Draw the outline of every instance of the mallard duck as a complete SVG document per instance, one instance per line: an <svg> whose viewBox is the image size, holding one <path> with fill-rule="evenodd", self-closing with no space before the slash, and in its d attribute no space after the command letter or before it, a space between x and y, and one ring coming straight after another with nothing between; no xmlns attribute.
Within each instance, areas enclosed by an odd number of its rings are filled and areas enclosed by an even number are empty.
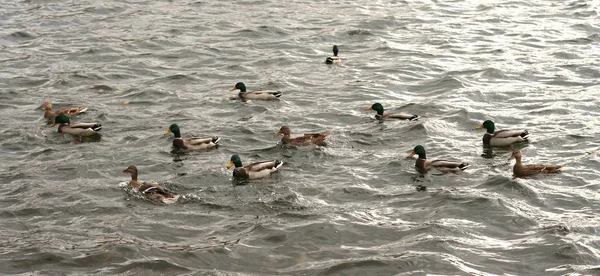
<svg viewBox="0 0 600 276"><path fill-rule="evenodd" d="M376 103L369 107L364 110L373 110L377 111L375 118L381 120L385 118L399 119L404 120L418 120L419 116L417 115L405 113L392 113L384 114L384 110L383 106L379 103Z"/></svg>
<svg viewBox="0 0 600 276"><path fill-rule="evenodd" d="M139 192L150 199L155 200L163 201L163 203L165 199L172 199L176 197L175 195L159 185L151 184L146 183L137 179L138 175L138 171L135 165L131 165L122 172L131 174L131 180L128 184L137 192Z"/></svg>
<svg viewBox="0 0 600 276"><path fill-rule="evenodd" d="M281 138L282 143L286 144L297 145L307 145L311 144L322 145L325 143L325 139L329 137L332 133L324 133L304 134L304 136L297 137L295 138L291 138L291 129L287 126L282 126L279 131L275 134L276 136L283 135L282 140Z"/></svg>
<svg viewBox="0 0 600 276"><path fill-rule="evenodd" d="M424 147L421 145L416 145L413 150L406 158L409 158L417 154L418 158L416 161L415 166L416 170L420 173L426 173L433 168L443 173L452 172L458 172L466 169L470 164L458 161L437 160L429 161L426 158L426 153Z"/></svg>
<svg viewBox="0 0 600 276"><path fill-rule="evenodd" d="M277 100L282 94L283 93L279 91L267 90L257 90L248 92L247 93L245 84L243 82L239 82L235 84L235 86L230 91L239 90L241 91L238 94L239 97L244 100Z"/></svg>
<svg viewBox="0 0 600 276"><path fill-rule="evenodd" d="M235 165L233 172L233 176L242 178L251 179L263 178L276 171L283 165L283 161L276 160L257 162L244 166L242 165L242 161L238 155L232 155L230 161L230 162L227 166L228 169Z"/></svg>
<svg viewBox="0 0 600 276"><path fill-rule="evenodd" d="M83 139L83 137L87 137L97 135L99 135L98 130L99 132L102 128L101 124L95 123L80 123L70 124L70 118L63 114L56 115L55 122L50 126L53 127L57 124L59 124L58 131L60 133L64 133L79 137L79 141Z"/></svg>
<svg viewBox="0 0 600 276"><path fill-rule="evenodd" d="M335 45L333 47L333 56L327 57L325 61L326 64L330 64L339 63L341 62L341 58L338 55L338 47L339 46Z"/></svg>
<svg viewBox="0 0 600 276"><path fill-rule="evenodd" d="M514 176L519 177L523 177L535 175L540 174L546 174L555 173L559 172L562 166L558 165L537 165L535 164L523 165L521 161L522 156L519 150L514 151L509 160L515 158L516 162L513 168L513 172Z"/></svg>
<svg viewBox="0 0 600 276"><path fill-rule="evenodd" d="M45 101L41 108L43 110L45 110L44 117L44 118L51 119L56 117L57 115L62 114L69 115L67 116L76 115L85 112L89 108L85 107L66 108L53 111L51 102Z"/></svg>
<svg viewBox="0 0 600 276"><path fill-rule="evenodd" d="M487 130L483 137L483 142L484 146L501 147L507 146L512 144L518 142L528 141L529 132L526 130L501 130L495 131L495 124L490 120L485 120L481 126L476 127L476 129L480 129L484 128Z"/></svg>
<svg viewBox="0 0 600 276"><path fill-rule="evenodd" d="M219 137L201 138L182 138L180 132L180 127L176 124L172 124L169 128L164 135L168 135L172 133L174 134L175 138L173 141L173 147L177 149L190 150L201 150L213 148L218 147L218 143L220 139Z"/></svg>

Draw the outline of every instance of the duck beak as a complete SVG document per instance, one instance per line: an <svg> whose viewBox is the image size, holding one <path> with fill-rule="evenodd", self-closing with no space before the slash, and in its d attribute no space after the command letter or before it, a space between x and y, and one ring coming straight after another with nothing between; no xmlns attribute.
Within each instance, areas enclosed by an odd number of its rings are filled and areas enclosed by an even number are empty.
<svg viewBox="0 0 600 276"><path fill-rule="evenodd" d="M229 169L233 166L234 166L233 160L232 162L231 160L227 166L228 170Z"/></svg>
<svg viewBox="0 0 600 276"><path fill-rule="evenodd" d="M53 127L57 125L57 123L55 122L51 124L50 127Z"/></svg>
<svg viewBox="0 0 600 276"><path fill-rule="evenodd" d="M413 157L416 153L413 151L406 157L409 158Z"/></svg>
<svg viewBox="0 0 600 276"><path fill-rule="evenodd" d="M172 133L172 132L170 129L168 130L164 133L164 135L168 135Z"/></svg>
<svg viewBox="0 0 600 276"><path fill-rule="evenodd" d="M485 127L482 125L480 125L475 128L477 129L482 129Z"/></svg>
<svg viewBox="0 0 600 276"><path fill-rule="evenodd" d="M372 107L369 107L364 110L372 110Z"/></svg>
<svg viewBox="0 0 600 276"><path fill-rule="evenodd" d="M121 172L128 173L129 172L128 169L126 169Z"/></svg>
<svg viewBox="0 0 600 276"><path fill-rule="evenodd" d="M234 87L229 90L232 91L236 90L236 87Z"/></svg>
<svg viewBox="0 0 600 276"><path fill-rule="evenodd" d="M282 132L280 131L278 132L273 136L278 136L282 135Z"/></svg>

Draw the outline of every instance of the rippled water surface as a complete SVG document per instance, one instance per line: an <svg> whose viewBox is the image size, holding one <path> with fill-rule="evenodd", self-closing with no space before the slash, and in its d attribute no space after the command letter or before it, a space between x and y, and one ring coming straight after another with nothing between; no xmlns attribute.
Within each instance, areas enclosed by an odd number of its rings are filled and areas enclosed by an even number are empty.
<svg viewBox="0 0 600 276"><path fill-rule="evenodd" d="M0 115L4 122L0 132L0 274L47 275L486 275L600 275L600 251L599 140L600 21L598 1L212 1L88 1L5 1L0 9ZM493 119L499 128L528 128L532 141L523 146L524 163L548 163L566 166L561 174L513 179L509 148L494 150L494 157L482 156L482 132L474 129L485 119ZM76 121L102 123L102 140L81 143L47 126L39 107L47 99L56 107L89 106L88 112L72 118ZM238 186L225 166L232 154L239 154L245 163L276 158L285 162L283 169L269 177ZM462 174L417 176L408 154L417 143L426 146L428 157L461 160L472 165ZM162 185L182 196L175 204L165 205L146 200L124 186L129 177L121 171L130 165L137 165L142 180ZM171 152L172 137L162 135L172 123L180 124L183 136L221 136L221 147L216 150L178 154ZM296 136L306 132L333 131L324 147L283 147L274 135L282 125L289 125ZM227 99L236 94L228 89L241 80L250 89L282 90L281 100L244 102ZM377 121L367 108L378 101L388 110L420 114L420 121ZM342 64L330 66L323 63L334 44L339 45Z"/></svg>

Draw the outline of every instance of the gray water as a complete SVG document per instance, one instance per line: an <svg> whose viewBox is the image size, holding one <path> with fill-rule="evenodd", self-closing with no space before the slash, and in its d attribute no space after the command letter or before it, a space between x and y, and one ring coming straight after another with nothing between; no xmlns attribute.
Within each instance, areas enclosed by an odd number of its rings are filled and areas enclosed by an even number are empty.
<svg viewBox="0 0 600 276"><path fill-rule="evenodd" d="M599 109L600 46L599 3L595 1L152 1L50 1L5 1L0 9L0 114L4 123L0 131L0 274L32 275L593 275L600 275L599 194ZM495 150L493 159L482 155L482 132L474 129L485 119L494 119L498 128L526 128L531 134L531 142L523 146L524 163L546 163L566 166L561 174L513 179L509 148ZM101 141L81 143L48 127L38 107L47 99L56 107L89 106L88 113L73 117L74 122L97 122L103 125ZM274 159L285 161L283 168L272 176L237 186L225 166L232 154L239 154L245 163ZM462 174L416 176L414 160L405 158L416 144L424 144L430 159L463 160L472 166ZM131 164L140 169L140 179L165 186L182 196L170 206L146 200L124 186L129 177L121 171ZM221 136L220 149L176 155L171 150L172 137L162 135L172 123L180 124L183 136ZM294 136L307 132L333 131L327 145L322 147L283 147L274 135L283 124L291 126ZM240 80L253 89L274 89L284 92L280 101L235 101L229 89ZM373 112L363 109L378 101L388 110L420 114L420 121L375 121ZM330 66L323 63L335 43L340 47L341 65Z"/></svg>

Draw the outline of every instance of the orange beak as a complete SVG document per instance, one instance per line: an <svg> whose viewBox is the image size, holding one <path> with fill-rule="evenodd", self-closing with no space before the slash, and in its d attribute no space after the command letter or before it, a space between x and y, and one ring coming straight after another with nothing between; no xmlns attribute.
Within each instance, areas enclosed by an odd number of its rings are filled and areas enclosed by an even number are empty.
<svg viewBox="0 0 600 276"><path fill-rule="evenodd" d="M372 110L372 107L369 107L364 110Z"/></svg>
<svg viewBox="0 0 600 276"><path fill-rule="evenodd" d="M164 134L164 135L168 135L172 133L172 132L169 128Z"/></svg>
<svg viewBox="0 0 600 276"><path fill-rule="evenodd" d="M416 153L413 151L406 157L409 158L413 157Z"/></svg>
<svg viewBox="0 0 600 276"><path fill-rule="evenodd" d="M278 132L273 136L279 136L284 134L280 131Z"/></svg>
<svg viewBox="0 0 600 276"><path fill-rule="evenodd" d="M485 127L482 125L480 125L475 128L477 129L482 129Z"/></svg>
<svg viewBox="0 0 600 276"><path fill-rule="evenodd" d="M50 127L53 127L58 124L55 122L51 124Z"/></svg>
<svg viewBox="0 0 600 276"><path fill-rule="evenodd" d="M231 160L227 166L228 170L229 169L233 166L234 166L233 160L232 162Z"/></svg>
<svg viewBox="0 0 600 276"><path fill-rule="evenodd" d="M236 90L236 87L234 87L229 90L232 91Z"/></svg>

